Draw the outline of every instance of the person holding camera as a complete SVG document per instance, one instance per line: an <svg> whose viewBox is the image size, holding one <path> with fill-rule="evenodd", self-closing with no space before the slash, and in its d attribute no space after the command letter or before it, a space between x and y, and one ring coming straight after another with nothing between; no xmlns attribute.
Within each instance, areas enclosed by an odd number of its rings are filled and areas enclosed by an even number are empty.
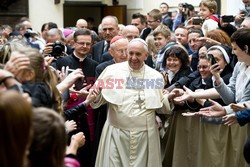
<svg viewBox="0 0 250 167"><path fill-rule="evenodd" d="M73 52L73 49L69 46L64 45L64 37L61 31L62 30L60 30L56 28L53 28L49 30L47 34L47 43L43 51L43 54L48 55L52 57L54 57L55 60L59 58L65 56L63 55L67 54L65 55L70 54Z"/></svg>
<svg viewBox="0 0 250 167"><path fill-rule="evenodd" d="M173 30L174 32L176 28L180 25L185 25L187 21L187 20L191 19L190 18L195 16L195 13L194 6L190 4L186 3L180 3L178 6L179 13L178 13L173 22L172 32Z"/></svg>

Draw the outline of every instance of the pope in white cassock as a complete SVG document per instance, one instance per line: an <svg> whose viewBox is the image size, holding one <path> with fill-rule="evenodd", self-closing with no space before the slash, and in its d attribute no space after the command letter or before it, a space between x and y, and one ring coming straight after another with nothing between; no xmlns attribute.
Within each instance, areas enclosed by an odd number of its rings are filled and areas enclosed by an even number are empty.
<svg viewBox="0 0 250 167"><path fill-rule="evenodd" d="M103 129L97 155L95 167L126 167L130 166L139 167L161 167L160 141L155 117L156 112L166 113L170 111L170 105L168 99L173 98L174 94L167 94L163 95L162 91L163 89L164 81L160 73L144 64L144 62L148 56L148 50L146 42L142 39L136 38L131 41L128 45L128 61L109 66L101 73L90 94L95 94L96 100L90 104L94 109L108 102L108 114L106 122Z"/></svg>

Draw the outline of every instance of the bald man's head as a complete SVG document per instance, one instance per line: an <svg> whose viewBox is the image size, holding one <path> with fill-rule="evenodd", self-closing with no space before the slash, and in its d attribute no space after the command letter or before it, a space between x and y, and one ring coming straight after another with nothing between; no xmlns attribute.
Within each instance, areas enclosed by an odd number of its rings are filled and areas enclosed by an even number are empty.
<svg viewBox="0 0 250 167"><path fill-rule="evenodd" d="M80 20L77 20L76 24L76 28L79 29L87 28L88 24L86 20L82 19L78 19Z"/></svg>
<svg viewBox="0 0 250 167"><path fill-rule="evenodd" d="M139 30L136 26L132 25L128 25L123 29L122 33L123 37L128 39L130 41L135 38L138 38L139 36Z"/></svg>

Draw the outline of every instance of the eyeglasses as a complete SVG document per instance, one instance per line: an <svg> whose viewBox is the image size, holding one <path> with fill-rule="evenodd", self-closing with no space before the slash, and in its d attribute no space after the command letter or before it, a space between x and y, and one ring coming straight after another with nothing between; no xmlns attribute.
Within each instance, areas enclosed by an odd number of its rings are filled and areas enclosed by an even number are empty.
<svg viewBox="0 0 250 167"><path fill-rule="evenodd" d="M207 66L203 65L205 66L197 66L198 69L207 69L209 67Z"/></svg>
<svg viewBox="0 0 250 167"><path fill-rule="evenodd" d="M87 47L91 46L91 43L87 42L76 42L76 44L83 46L87 46Z"/></svg>

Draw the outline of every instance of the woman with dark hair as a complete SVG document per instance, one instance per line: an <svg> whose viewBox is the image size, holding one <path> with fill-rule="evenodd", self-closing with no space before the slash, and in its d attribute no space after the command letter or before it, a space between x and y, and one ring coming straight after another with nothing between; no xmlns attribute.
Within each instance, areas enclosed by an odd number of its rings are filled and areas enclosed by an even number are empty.
<svg viewBox="0 0 250 167"><path fill-rule="evenodd" d="M18 92L14 91L7 91L3 92L0 92L0 167L22 167L26 166L27 158L28 146L31 140L32 115L32 108L31 104L27 102L27 100L22 97ZM14 106L13 104L14 101Z"/></svg>
<svg viewBox="0 0 250 167"><path fill-rule="evenodd" d="M187 51L180 45L175 45L167 49L167 50L164 55L162 66L163 70L164 68L166 73L165 80L166 80L165 87L166 88L170 86L180 79L182 77L187 75L191 73L191 69L189 65L189 57Z"/></svg>
<svg viewBox="0 0 250 167"><path fill-rule="evenodd" d="M183 46L179 45L175 45L167 49L164 55L162 66L166 73L165 78L165 88L167 88L183 77L188 75L191 73L191 69L189 65L189 57L187 52ZM161 117L163 127L160 128L161 141L162 153L163 162L163 166L171 166L173 165L169 163L171 158L173 154L173 148L172 144L176 139L175 137L176 133L175 133L178 128L176 125L178 124L180 118L178 113L180 113L184 111L187 107L182 104L178 104L176 103L172 113L171 113L164 115L159 115L160 119Z"/></svg>

